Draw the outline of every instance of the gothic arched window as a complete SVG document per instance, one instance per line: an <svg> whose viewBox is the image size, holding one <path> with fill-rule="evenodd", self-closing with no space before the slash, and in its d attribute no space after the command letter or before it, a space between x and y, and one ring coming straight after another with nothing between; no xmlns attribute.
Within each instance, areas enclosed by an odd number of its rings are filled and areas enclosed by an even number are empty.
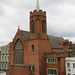
<svg viewBox="0 0 75 75"><path fill-rule="evenodd" d="M32 53L34 53L34 45L32 45Z"/></svg>
<svg viewBox="0 0 75 75"><path fill-rule="evenodd" d="M31 23L31 33L35 33L34 22L33 20Z"/></svg>
<svg viewBox="0 0 75 75"><path fill-rule="evenodd" d="M15 49L15 64L23 64L23 46L21 40L19 40L16 42Z"/></svg>
<svg viewBox="0 0 75 75"><path fill-rule="evenodd" d="M42 33L45 33L45 21L42 21Z"/></svg>

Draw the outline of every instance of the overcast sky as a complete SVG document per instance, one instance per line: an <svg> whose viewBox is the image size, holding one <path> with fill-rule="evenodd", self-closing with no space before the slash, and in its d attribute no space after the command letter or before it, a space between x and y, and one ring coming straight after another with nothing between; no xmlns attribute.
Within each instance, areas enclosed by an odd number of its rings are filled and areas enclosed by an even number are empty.
<svg viewBox="0 0 75 75"><path fill-rule="evenodd" d="M7 43L11 42L15 35L17 31L19 25L20 27L20 29L24 30L29 31L29 16L30 16L29 12L34 10L35 8L36 10L36 0L0 0L0 45L9 44ZM75 41L75 0L39 0L40 8L41 9L44 11L46 11L47 19L47 31L48 35L58 36L62 37L61 36L65 38L66 39L68 39L74 43Z"/></svg>

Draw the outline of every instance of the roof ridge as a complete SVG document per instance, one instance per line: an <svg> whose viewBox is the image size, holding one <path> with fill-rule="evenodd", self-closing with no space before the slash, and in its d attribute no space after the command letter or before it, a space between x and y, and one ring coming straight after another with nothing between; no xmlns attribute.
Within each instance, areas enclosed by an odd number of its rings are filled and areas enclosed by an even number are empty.
<svg viewBox="0 0 75 75"><path fill-rule="evenodd" d="M30 31L21 30L21 31L30 32Z"/></svg>
<svg viewBox="0 0 75 75"><path fill-rule="evenodd" d="M48 35L49 36L60 38L63 38L60 36Z"/></svg>

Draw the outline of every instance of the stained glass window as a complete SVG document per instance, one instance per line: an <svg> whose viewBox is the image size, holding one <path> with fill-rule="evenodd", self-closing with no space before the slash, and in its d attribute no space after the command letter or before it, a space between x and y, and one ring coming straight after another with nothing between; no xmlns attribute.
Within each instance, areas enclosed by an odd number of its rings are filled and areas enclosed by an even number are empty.
<svg viewBox="0 0 75 75"><path fill-rule="evenodd" d="M23 64L23 46L21 41L19 40L18 40L15 46L15 64Z"/></svg>

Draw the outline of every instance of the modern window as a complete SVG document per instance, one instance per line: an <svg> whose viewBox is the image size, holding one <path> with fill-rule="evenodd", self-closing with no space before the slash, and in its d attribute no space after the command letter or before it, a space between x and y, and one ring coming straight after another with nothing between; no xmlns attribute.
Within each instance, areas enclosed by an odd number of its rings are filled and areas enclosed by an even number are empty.
<svg viewBox="0 0 75 75"><path fill-rule="evenodd" d="M45 21L42 21L42 33L45 33L45 27L46 29L45 25Z"/></svg>
<svg viewBox="0 0 75 75"><path fill-rule="evenodd" d="M34 21L32 21L31 24L31 33L35 33Z"/></svg>
<svg viewBox="0 0 75 75"><path fill-rule="evenodd" d="M48 69L48 75L57 75L57 70L55 69Z"/></svg>
<svg viewBox="0 0 75 75"><path fill-rule="evenodd" d="M57 63L57 59L55 58L47 58L47 63Z"/></svg>
<svg viewBox="0 0 75 75"><path fill-rule="evenodd" d="M73 63L73 68L75 68L75 63Z"/></svg>
<svg viewBox="0 0 75 75"><path fill-rule="evenodd" d="M23 45L21 41L22 40L18 40L16 43L15 48L15 64L23 64Z"/></svg>
<svg viewBox="0 0 75 75"><path fill-rule="evenodd" d="M70 63L67 63L67 68L70 68Z"/></svg>
<svg viewBox="0 0 75 75"><path fill-rule="evenodd" d="M32 45L32 53L34 53L34 45Z"/></svg>

